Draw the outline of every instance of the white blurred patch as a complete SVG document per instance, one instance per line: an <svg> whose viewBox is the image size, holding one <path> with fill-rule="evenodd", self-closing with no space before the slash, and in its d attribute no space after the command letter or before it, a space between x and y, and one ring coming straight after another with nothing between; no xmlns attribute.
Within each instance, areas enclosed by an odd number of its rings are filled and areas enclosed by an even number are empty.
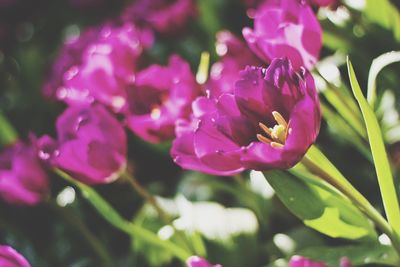
<svg viewBox="0 0 400 267"><path fill-rule="evenodd" d="M288 255L293 253L296 247L296 243L295 242L292 238L287 235L281 233L277 233L273 238L273 241L276 247L280 249L283 253Z"/></svg>
<svg viewBox="0 0 400 267"><path fill-rule="evenodd" d="M327 8L321 8L319 11L318 16L323 19L323 18L327 18L328 19L334 24L338 26L345 26L348 21L349 23L350 17L351 19L350 11L344 6L340 6L335 10L334 10Z"/></svg>
<svg viewBox="0 0 400 267"><path fill-rule="evenodd" d="M196 231L209 239L214 240L216 239L225 241L230 239L235 236L247 233L251 234L258 230L258 222L254 213L250 210L242 208L227 208L215 202L196 202L192 203L182 196L178 196L176 200L180 216L179 218L174 221L174 225L177 229L192 232Z"/></svg>
<svg viewBox="0 0 400 267"><path fill-rule="evenodd" d="M274 190L273 189L266 179L263 173L261 172L252 170L250 173L250 186L251 190L265 198L268 199L272 198L274 194Z"/></svg>
<svg viewBox="0 0 400 267"><path fill-rule="evenodd" d="M71 187L69 187L69 186L65 188L57 195L56 202L59 206L64 207L71 204L75 201L76 195L76 194L75 190Z"/></svg>
<svg viewBox="0 0 400 267"><path fill-rule="evenodd" d="M343 0L344 3L350 7L357 10L364 10L366 6L366 1L364 0Z"/></svg>
<svg viewBox="0 0 400 267"><path fill-rule="evenodd" d="M159 230L157 234L158 235L160 239L164 240L168 240L169 239L173 236L174 232L174 228L172 226L168 225L166 225Z"/></svg>
<svg viewBox="0 0 400 267"><path fill-rule="evenodd" d="M389 237L385 234L381 234L378 239L381 244L384 245L391 245L391 241Z"/></svg>

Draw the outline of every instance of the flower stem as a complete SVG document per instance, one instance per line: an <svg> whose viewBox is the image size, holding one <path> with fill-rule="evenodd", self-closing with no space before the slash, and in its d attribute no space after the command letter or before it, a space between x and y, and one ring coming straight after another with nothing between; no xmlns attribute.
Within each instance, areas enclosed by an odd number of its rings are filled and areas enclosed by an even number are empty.
<svg viewBox="0 0 400 267"><path fill-rule="evenodd" d="M106 267L110 267L114 266L110 256L107 250L94 234L90 231L83 221L68 207L61 207L52 201L49 201L48 204L51 209L61 217L68 223L80 232L84 238L92 248L93 250L98 256L102 266Z"/></svg>
<svg viewBox="0 0 400 267"><path fill-rule="evenodd" d="M59 169L53 169L54 172L67 181L73 184L81 190L83 197L87 199L103 218L116 228L135 238L138 238L155 246L165 249L178 258L184 263L192 254L180 246L168 240L161 239L154 233L121 217L119 213L92 188L74 179L70 175Z"/></svg>
<svg viewBox="0 0 400 267"><path fill-rule="evenodd" d="M164 222L166 224L171 224L172 220L166 212L161 208L157 202L156 198L145 189L139 182L135 177L127 172L125 172L120 176L122 177L127 181L138 194L142 197L156 210L160 217Z"/></svg>
<svg viewBox="0 0 400 267"><path fill-rule="evenodd" d="M197 255L194 248L193 247L184 234L175 227L172 222L173 221L170 217L160 206L157 202L156 198L144 188L134 176L125 171L121 176L121 177L125 178L136 192L144 198L157 212L163 222L167 225L171 226L176 234L177 238L191 251L195 254Z"/></svg>
<svg viewBox="0 0 400 267"><path fill-rule="evenodd" d="M339 178L334 175L330 172L326 171L322 166L321 162L317 162L306 155L301 162L307 167L307 169L311 172L317 175L324 180L336 188L353 202L368 218L374 222L376 226L390 238L393 246L400 256L400 242L394 230L389 224L364 196L345 179ZM325 157L320 157L319 160L323 159L327 161L331 164L329 160Z"/></svg>

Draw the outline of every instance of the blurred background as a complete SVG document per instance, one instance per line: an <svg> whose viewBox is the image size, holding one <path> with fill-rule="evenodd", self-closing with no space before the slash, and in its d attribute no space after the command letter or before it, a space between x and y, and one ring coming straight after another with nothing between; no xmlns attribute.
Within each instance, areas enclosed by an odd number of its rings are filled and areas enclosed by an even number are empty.
<svg viewBox="0 0 400 267"><path fill-rule="evenodd" d="M136 176L149 191L161 197L160 201L185 229L194 231L201 236L207 249L209 262L218 262L228 267L260 267L308 246L342 245L351 243L343 240L328 238L306 227L286 209L276 197L259 172L246 173L240 178L217 178L193 172L184 172L174 164L169 155L169 144L153 145L146 143L129 133L129 163ZM42 88L52 63L67 37L88 27L116 18L131 1L113 0L8 0L0 0L0 111L23 140L32 132L38 136L45 134L55 135L54 121L66 106L62 103L53 101L43 97ZM52 199L35 207L19 207L0 202L0 243L12 245L30 261L33 267L136 266L180 266L169 253L149 245L116 230L101 218L74 188L54 175L52 179ZM345 65L345 55L350 55L362 87L366 89L369 67L373 59L386 52L400 49L400 24L396 27L386 21L388 16L384 11L361 0L347 0L336 9L323 8L317 11L324 33L324 46L317 69L326 81L317 75L318 88L323 92L328 82L346 91L349 87ZM247 16L245 3L239 0L197 0L198 15L188 22L183 31L167 35L157 34L155 44L146 54L146 64L167 62L168 55L178 53L191 64L192 70L196 72L202 51L211 52L211 62L216 62L215 35L218 31L227 29L240 36L243 27L253 25ZM324 123L317 144L369 199L379 207L380 199L373 165L363 149L354 145L351 135L346 135L337 124ZM378 79L378 113L391 157L396 166L400 168L400 143L399 104L400 64L394 64L383 70ZM124 217L136 222L166 238L170 237L170 231L134 191L119 181L113 184L95 187ZM2 118L0 126L1 146L6 147L10 129ZM321 92L321 98L336 113L327 100L330 96ZM397 0L392 3L399 6ZM107 265L110 261L116 265Z"/></svg>

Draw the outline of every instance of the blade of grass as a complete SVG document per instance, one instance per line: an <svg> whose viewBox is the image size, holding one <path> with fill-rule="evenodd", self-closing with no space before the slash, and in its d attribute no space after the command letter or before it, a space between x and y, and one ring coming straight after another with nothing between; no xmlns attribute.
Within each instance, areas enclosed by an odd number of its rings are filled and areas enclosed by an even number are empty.
<svg viewBox="0 0 400 267"><path fill-rule="evenodd" d="M400 208L390 164L388 158L378 121L371 107L364 97L357 79L352 65L348 57L347 59L348 71L351 85L353 92L362 112L364 118L372 153L382 197L385 210L389 223L396 233L398 238L400 237Z"/></svg>

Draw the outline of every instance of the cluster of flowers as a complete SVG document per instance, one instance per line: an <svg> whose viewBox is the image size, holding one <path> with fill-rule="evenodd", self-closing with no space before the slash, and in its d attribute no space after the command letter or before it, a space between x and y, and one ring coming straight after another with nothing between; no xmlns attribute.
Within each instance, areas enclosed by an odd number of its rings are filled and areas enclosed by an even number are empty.
<svg viewBox="0 0 400 267"><path fill-rule="evenodd" d="M0 196L9 203L34 205L45 199L49 191L49 182L44 166L61 169L82 182L89 184L109 183L117 179L127 165L127 141L124 125L145 141L156 143L173 140L171 155L176 163L184 168L216 175L232 175L248 169L261 170L290 168L301 159L318 135L321 117L318 96L310 70L317 62L322 44L322 34L320 25L309 2L297 0L260 0L252 16L254 20L254 29L243 28L244 41L229 32L220 32L217 37L217 50L220 60L212 65L209 80L204 84L197 83L188 63L177 55L172 55L166 66L146 64L144 57L147 49L151 48L156 34L172 34L184 26L188 20L196 14L196 7L193 0L156 1L138 0L127 8L117 20L84 30L79 36L72 36L65 42L49 73L43 89L45 96L67 103L68 107L56 121L57 139L45 136L39 138L31 137L29 144L19 141L0 154ZM194 266L210 266L197 263L190 263ZM296 264L291 266L312 266Z"/></svg>

